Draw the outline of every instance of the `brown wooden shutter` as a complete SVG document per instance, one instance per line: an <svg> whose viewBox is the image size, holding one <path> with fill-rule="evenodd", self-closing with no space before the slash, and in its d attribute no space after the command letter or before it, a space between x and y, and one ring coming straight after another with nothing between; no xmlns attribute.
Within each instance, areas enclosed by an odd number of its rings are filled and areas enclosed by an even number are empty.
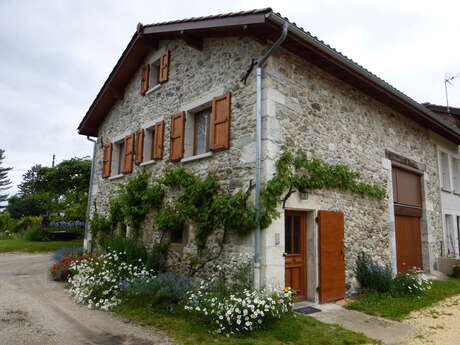
<svg viewBox="0 0 460 345"><path fill-rule="evenodd" d="M164 134L164 121L161 121L155 125L154 130L154 135L152 151L152 159L161 159L163 158Z"/></svg>
<svg viewBox="0 0 460 345"><path fill-rule="evenodd" d="M136 132L135 143L135 148L136 146L135 153L135 162L137 166L143 162L143 157L144 137L144 130L142 129Z"/></svg>
<svg viewBox="0 0 460 345"><path fill-rule="evenodd" d="M184 150L184 141L185 119L185 112L181 112L181 113L174 115L171 120L170 141L170 161L178 161L183 158Z"/></svg>
<svg viewBox="0 0 460 345"><path fill-rule="evenodd" d="M160 64L158 82L161 83L168 81L169 75L170 52L168 51L162 55L160 59Z"/></svg>
<svg viewBox="0 0 460 345"><path fill-rule="evenodd" d="M342 212L324 211L319 211L319 288L320 302L322 303L341 299L345 297L345 274L344 251L344 216Z"/></svg>
<svg viewBox="0 0 460 345"><path fill-rule="evenodd" d="M110 177L111 171L112 151L112 145L111 143L107 145L106 144L104 148L103 159L103 163L102 176L103 178L107 178Z"/></svg>
<svg viewBox="0 0 460 345"><path fill-rule="evenodd" d="M149 83L150 69L150 65L146 64L148 65L143 66L141 84L141 94L144 95L149 88Z"/></svg>
<svg viewBox="0 0 460 345"><path fill-rule="evenodd" d="M125 137L124 142L124 161L122 173L131 173L133 169L134 144L134 134L132 134Z"/></svg>
<svg viewBox="0 0 460 345"><path fill-rule="evenodd" d="M211 149L214 151L218 151L228 149L230 146L230 137L231 115L231 93L226 93L225 95L218 97L214 98L212 104L212 111L211 124L212 128Z"/></svg>

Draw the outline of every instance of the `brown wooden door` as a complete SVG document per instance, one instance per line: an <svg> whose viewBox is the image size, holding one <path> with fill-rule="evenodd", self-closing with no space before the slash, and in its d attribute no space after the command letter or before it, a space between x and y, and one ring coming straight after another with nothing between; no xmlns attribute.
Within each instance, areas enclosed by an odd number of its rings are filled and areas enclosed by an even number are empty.
<svg viewBox="0 0 460 345"><path fill-rule="evenodd" d="M414 268L414 267L420 269L423 267L422 262L421 244L420 223L420 218L406 215L396 215L395 218L396 238L397 260L397 269L399 273L405 273Z"/></svg>
<svg viewBox="0 0 460 345"><path fill-rule="evenodd" d="M344 216L342 212L324 211L319 211L319 298L321 303L337 300L345 297L345 274L344 251Z"/></svg>
<svg viewBox="0 0 460 345"><path fill-rule="evenodd" d="M306 286L306 279L307 275L306 268L306 214L303 212L287 211L285 215L285 286L291 288L296 291L298 301L307 299Z"/></svg>
<svg viewBox="0 0 460 345"><path fill-rule="evenodd" d="M421 228L422 204L421 181L421 173L409 168L405 169L402 165L393 166L393 188L395 219L396 247L397 267L398 273L405 273L414 268L423 269L421 239Z"/></svg>

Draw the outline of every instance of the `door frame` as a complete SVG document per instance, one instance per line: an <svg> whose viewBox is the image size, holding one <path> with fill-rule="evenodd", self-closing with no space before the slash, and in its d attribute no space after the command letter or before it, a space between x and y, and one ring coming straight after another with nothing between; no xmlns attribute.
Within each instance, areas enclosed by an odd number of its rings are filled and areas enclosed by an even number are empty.
<svg viewBox="0 0 460 345"><path fill-rule="evenodd" d="M308 249L308 240L309 229L308 212L307 210L289 209L284 209L284 218L288 215L300 215L303 219L303 225L301 222L301 226L303 226L303 231L301 231L301 240L300 247L302 252L303 258L302 257L303 264L303 268L304 276L302 280L303 287L304 293L304 298L297 301L305 301L311 299L310 294L308 280L309 273L308 260L309 253ZM284 271L286 275L286 265L284 259ZM285 231L285 227L283 230ZM286 287L286 280L285 285Z"/></svg>

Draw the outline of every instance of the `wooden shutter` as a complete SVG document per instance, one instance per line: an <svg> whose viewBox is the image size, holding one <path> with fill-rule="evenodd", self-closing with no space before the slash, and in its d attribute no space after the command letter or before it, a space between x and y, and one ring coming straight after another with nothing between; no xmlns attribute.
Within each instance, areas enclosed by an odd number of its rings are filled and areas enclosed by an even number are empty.
<svg viewBox="0 0 460 345"><path fill-rule="evenodd" d="M163 158L164 134L164 121L161 121L155 125L154 130L154 134L152 152L152 159L161 159Z"/></svg>
<svg viewBox="0 0 460 345"><path fill-rule="evenodd" d="M183 158L184 150L184 141L185 119L185 112L181 112L181 113L174 115L171 120L170 141L170 161L178 161Z"/></svg>
<svg viewBox="0 0 460 345"><path fill-rule="evenodd" d="M132 134L125 137L124 142L124 161L122 173L131 173L133 169L134 144L134 134Z"/></svg>
<svg viewBox="0 0 460 345"><path fill-rule="evenodd" d="M344 216L342 212L324 211L319 211L319 288L320 302L322 303L341 299L345 297L345 274L344 251Z"/></svg>
<svg viewBox="0 0 460 345"><path fill-rule="evenodd" d="M214 98L212 104L212 109L211 124L212 128L211 149L214 151L218 151L228 149L230 146L230 137L231 115L231 93L226 93L225 95L218 97Z"/></svg>
<svg viewBox="0 0 460 345"><path fill-rule="evenodd" d="M160 63L159 72L158 82L161 83L168 81L169 75L170 52L168 51L162 55L160 59Z"/></svg>
<svg viewBox="0 0 460 345"><path fill-rule="evenodd" d="M143 66L141 84L141 94L144 95L149 88L149 83L150 69L150 65L146 64L148 65Z"/></svg>
<svg viewBox="0 0 460 345"><path fill-rule="evenodd" d="M135 162L137 166L143 162L143 157L144 137L144 130L142 129L136 132L135 145L136 149L135 150Z"/></svg>
<svg viewBox="0 0 460 345"><path fill-rule="evenodd" d="M107 178L110 176L111 172L112 151L112 145L110 142L110 144L104 146L103 161L102 176L103 178Z"/></svg>

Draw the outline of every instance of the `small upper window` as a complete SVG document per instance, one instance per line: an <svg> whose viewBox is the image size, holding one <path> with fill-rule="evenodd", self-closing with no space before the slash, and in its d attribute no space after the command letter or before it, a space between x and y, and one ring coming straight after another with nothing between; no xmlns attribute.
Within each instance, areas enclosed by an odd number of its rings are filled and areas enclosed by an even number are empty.
<svg viewBox="0 0 460 345"><path fill-rule="evenodd" d="M142 69L141 88L141 94L144 95L150 90L156 86L161 83L167 82L169 77L169 69L170 55L169 51L164 53L154 61L148 64L144 65Z"/></svg>
<svg viewBox="0 0 460 345"><path fill-rule="evenodd" d="M453 182L454 192L459 193L460 193L460 159L454 158L452 158L452 172Z"/></svg>
<svg viewBox="0 0 460 345"><path fill-rule="evenodd" d="M441 152L440 156L441 164L442 184L442 188L449 190L451 190L450 172L449 165L449 157L447 153L443 152Z"/></svg>
<svg viewBox="0 0 460 345"><path fill-rule="evenodd" d="M151 89L155 87L155 86L159 84L160 63L160 59L157 59L156 61L150 64L149 71L150 75L149 76L149 89Z"/></svg>
<svg viewBox="0 0 460 345"><path fill-rule="evenodd" d="M193 115L194 119L194 147L193 151L194 155L199 155L205 153L209 151L209 139L210 125L209 127L210 122L211 108L208 108L199 112L198 112Z"/></svg>

